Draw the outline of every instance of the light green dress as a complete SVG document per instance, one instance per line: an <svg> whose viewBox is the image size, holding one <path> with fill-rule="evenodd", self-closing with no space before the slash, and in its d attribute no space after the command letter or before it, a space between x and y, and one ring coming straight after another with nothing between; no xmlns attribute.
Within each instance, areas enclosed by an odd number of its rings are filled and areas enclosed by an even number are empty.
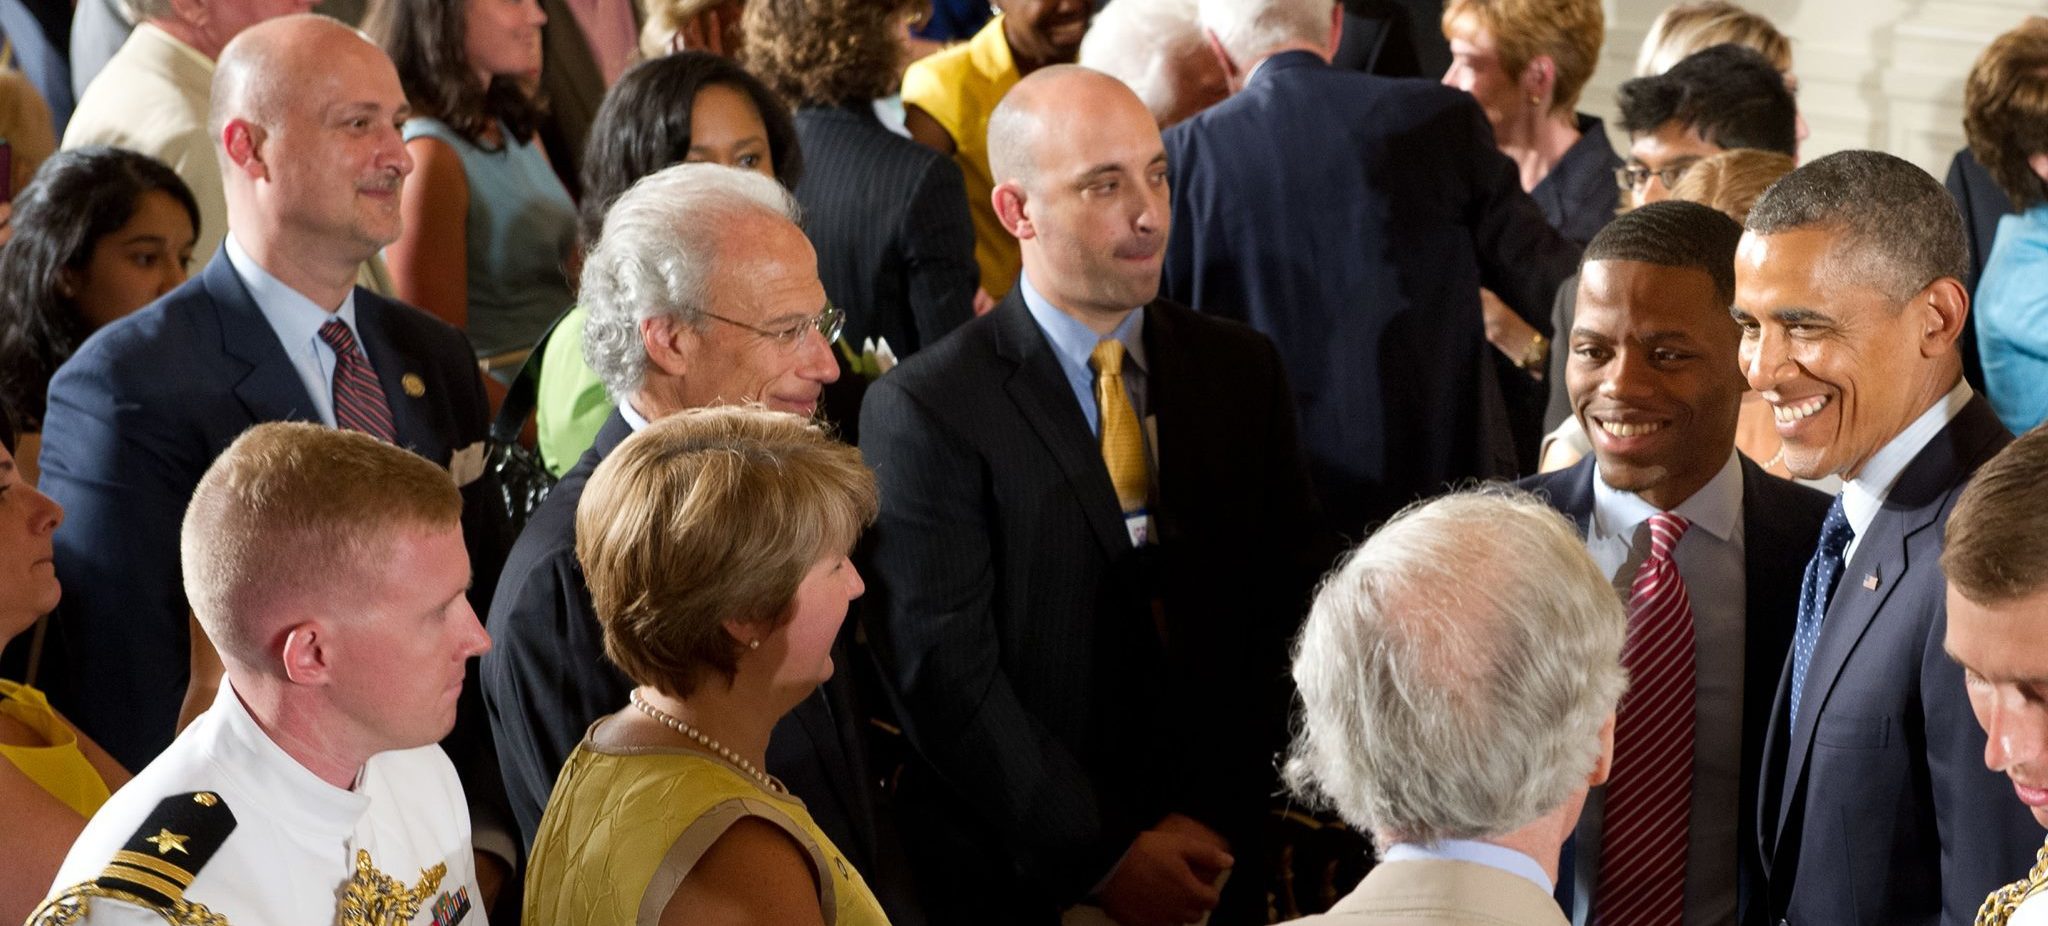
<svg viewBox="0 0 2048 926"><path fill-rule="evenodd" d="M806 852L818 877L819 902L827 926L887 926L887 917L861 876L823 833L798 799L764 791L754 780L724 762L696 751L651 747L598 749L586 734L564 767L545 811L528 865L522 922L569 926L653 926L691 867L732 824L743 817L757 817L787 832Z"/></svg>

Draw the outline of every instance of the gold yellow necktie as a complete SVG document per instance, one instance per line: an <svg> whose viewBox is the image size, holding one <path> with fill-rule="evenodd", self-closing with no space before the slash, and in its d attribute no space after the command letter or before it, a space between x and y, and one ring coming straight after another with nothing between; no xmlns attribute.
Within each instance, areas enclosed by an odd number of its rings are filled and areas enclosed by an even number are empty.
<svg viewBox="0 0 2048 926"><path fill-rule="evenodd" d="M1091 364L1096 371L1095 392L1099 415L1101 452L1122 508L1126 513L1144 510L1148 496L1148 470L1139 420L1124 385L1121 370L1124 357L1123 345L1114 339L1100 341L1091 353Z"/></svg>

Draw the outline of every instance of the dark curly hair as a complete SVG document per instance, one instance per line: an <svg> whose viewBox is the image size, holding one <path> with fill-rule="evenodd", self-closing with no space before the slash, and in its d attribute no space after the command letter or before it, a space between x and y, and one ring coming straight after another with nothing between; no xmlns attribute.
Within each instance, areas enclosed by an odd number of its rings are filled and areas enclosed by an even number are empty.
<svg viewBox="0 0 2048 926"><path fill-rule="evenodd" d="M89 265L98 240L119 230L133 218L144 195L155 190L168 194L188 213L196 237L200 230L199 208L191 191L172 169L147 155L101 145L60 151L44 162L14 203L12 238L0 250L0 405L23 431L40 431L49 380L93 330L73 301L60 294L61 271L83 272Z"/></svg>
<svg viewBox="0 0 2048 926"><path fill-rule="evenodd" d="M802 160L793 119L787 107L761 81L730 59L699 51L684 51L634 65L606 95L591 126L582 163L582 197L579 209L579 233L585 249L595 246L609 205L642 177L686 159L691 143L691 119L695 97L705 86L724 85L743 92L754 104L765 126L771 161L777 181L793 191L802 174Z"/></svg>
<svg viewBox="0 0 2048 926"><path fill-rule="evenodd" d="M927 6L917 0L751 0L745 8L742 31L745 38L742 60L772 89L796 107L824 107L859 104L890 95L898 88L903 50L894 31L898 25Z"/></svg>
<svg viewBox="0 0 2048 926"><path fill-rule="evenodd" d="M486 88L476 85L476 72L466 57L467 3L460 0L373 0L364 20L364 30L391 57L405 94L416 115L435 118L472 143L480 144L494 122L503 122L513 139L530 140L539 128L545 102L522 87L515 78L495 76Z"/></svg>

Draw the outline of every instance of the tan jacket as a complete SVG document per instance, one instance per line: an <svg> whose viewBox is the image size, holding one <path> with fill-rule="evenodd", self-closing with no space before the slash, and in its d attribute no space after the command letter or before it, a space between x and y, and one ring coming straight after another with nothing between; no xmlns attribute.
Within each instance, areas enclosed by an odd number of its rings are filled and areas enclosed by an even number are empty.
<svg viewBox="0 0 2048 926"><path fill-rule="evenodd" d="M1480 864L1457 861L1402 861L1382 864L1372 870L1357 889L1337 903L1328 913L1293 921L1324 926L1555 926L1569 926L1555 899L1521 876Z"/></svg>

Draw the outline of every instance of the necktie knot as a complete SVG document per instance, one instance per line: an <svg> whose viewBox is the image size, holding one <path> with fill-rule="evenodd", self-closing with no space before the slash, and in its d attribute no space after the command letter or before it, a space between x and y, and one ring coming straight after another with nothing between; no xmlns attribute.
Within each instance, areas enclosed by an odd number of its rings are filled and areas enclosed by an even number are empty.
<svg viewBox="0 0 2048 926"><path fill-rule="evenodd" d="M347 324L337 318L331 318L318 329L317 336L339 355L355 355L357 351L356 341Z"/></svg>
<svg viewBox="0 0 2048 926"><path fill-rule="evenodd" d="M1838 495L1829 507L1823 522L1819 544L1820 549L1835 557L1840 557L1854 536L1853 529L1847 520L1841 497Z"/></svg>
<svg viewBox="0 0 2048 926"><path fill-rule="evenodd" d="M1118 340L1112 338L1100 341L1092 351L1090 361L1097 374L1103 376L1120 376L1125 353L1122 343Z"/></svg>
<svg viewBox="0 0 2048 926"><path fill-rule="evenodd" d="M1666 511L1657 513L1648 519L1651 547L1651 556L1655 558L1667 558L1671 556L1681 538L1690 526L1690 522L1678 514Z"/></svg>

